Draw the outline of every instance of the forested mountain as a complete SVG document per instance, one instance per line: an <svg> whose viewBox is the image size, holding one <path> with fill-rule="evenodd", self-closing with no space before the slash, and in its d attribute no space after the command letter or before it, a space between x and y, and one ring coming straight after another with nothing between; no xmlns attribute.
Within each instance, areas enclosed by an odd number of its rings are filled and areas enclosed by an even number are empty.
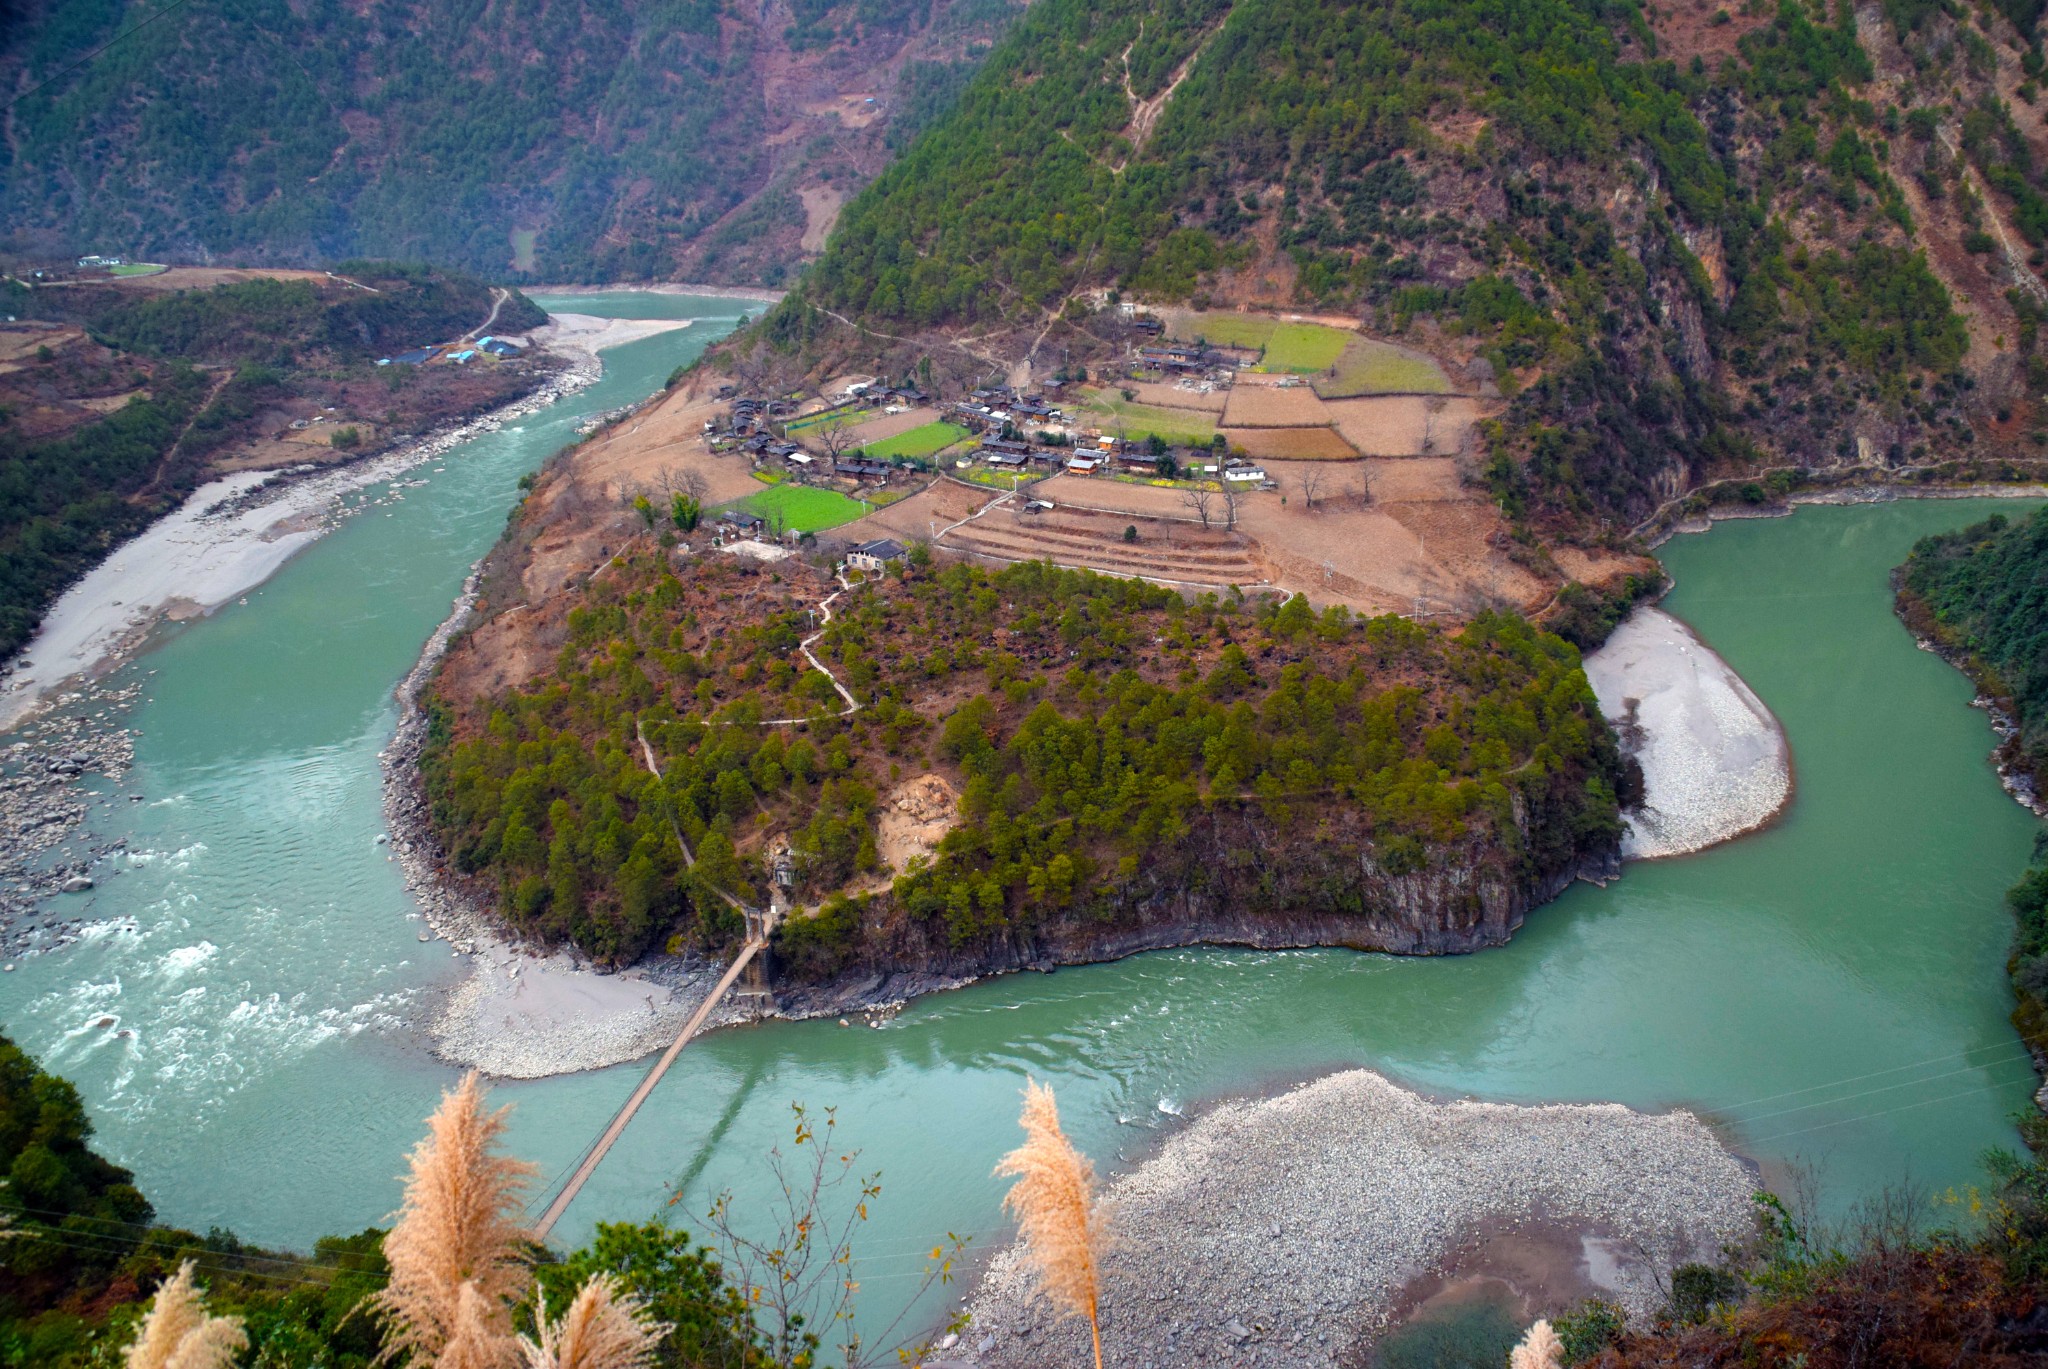
<svg viewBox="0 0 2048 1369"><path fill-rule="evenodd" d="M529 280L707 277L738 282L776 278L885 158L884 138L904 138L1007 20L1012 0L806 0L744 5L716 0L540 0L447 6L407 0L289 5L263 0L189 0L172 12L127 0L33 1L0 28L0 90L10 101L0 142L0 222L19 250L119 253L180 261L312 265L355 255L401 256Z"/></svg>
<svg viewBox="0 0 2048 1369"><path fill-rule="evenodd" d="M1089 320L1112 288L1159 300L1337 310L1490 363L1516 402L1483 458L1500 501L1514 517L1595 534L1623 530L1707 479L1852 462L1931 467L1952 456L2038 457L2048 440L2032 408L2048 381L2037 328L2048 298L2038 274L2048 233L2048 144L2037 108L2039 0L1896 0L1859 11L1838 0L1640 5L1623 0L1041 0L1011 31L953 109L851 206L802 290L769 319L767 337L786 353L829 347L835 313L887 334L1011 331L1055 356L1087 351Z"/></svg>

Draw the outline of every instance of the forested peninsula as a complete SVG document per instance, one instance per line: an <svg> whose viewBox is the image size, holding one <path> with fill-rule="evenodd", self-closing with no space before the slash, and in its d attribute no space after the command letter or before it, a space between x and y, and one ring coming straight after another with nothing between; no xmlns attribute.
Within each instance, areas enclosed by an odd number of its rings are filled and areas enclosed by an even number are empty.
<svg viewBox="0 0 2048 1369"><path fill-rule="evenodd" d="M1624 767L1571 645L1510 614L1485 614L1460 630L1310 608L1302 597L1184 596L1141 582L1028 563L993 572L918 555L840 593L813 651L859 704L849 712L827 676L794 654L832 580L793 559L763 567L729 554L683 558L644 544L594 577L549 670L497 698L469 691L461 646L431 697L432 731L422 769L437 831L453 862L519 930L617 964L653 948L729 950L743 931L731 899L764 904L779 881L796 907L774 935L776 982L792 990L900 973L959 977L1203 941L1445 952L1496 944L1581 870L1610 873L1617 860Z"/></svg>

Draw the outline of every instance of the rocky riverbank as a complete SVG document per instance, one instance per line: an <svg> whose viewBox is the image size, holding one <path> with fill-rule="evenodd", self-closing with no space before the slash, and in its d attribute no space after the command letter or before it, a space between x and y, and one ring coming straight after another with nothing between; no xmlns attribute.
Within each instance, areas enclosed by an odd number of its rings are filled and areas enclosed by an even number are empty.
<svg viewBox="0 0 2048 1369"><path fill-rule="evenodd" d="M1221 1103L1167 1142L1158 1154L1107 1186L1117 1238L1105 1265L1102 1336L1107 1359L1154 1366L1348 1364L1387 1326L1411 1281L1452 1261L1479 1236L1522 1227L1577 1236L1581 1282L1640 1317L1659 1305L1671 1268L1690 1260L1716 1260L1723 1246L1749 1236L1756 1176L1688 1112L1647 1116L1617 1105L1515 1105L1433 1101L1360 1069L1332 1075L1271 1099ZM969 1305L970 1321L939 1363L990 1369L1090 1362L1087 1323L1061 1318L1036 1294L1015 1246L995 1255Z"/></svg>
<svg viewBox="0 0 2048 1369"><path fill-rule="evenodd" d="M53 895L89 893L100 877L94 867L125 845L125 838L97 848L80 846L74 835L96 796L90 786L101 781L116 784L126 776L133 762L133 734L115 722L140 692L137 684L120 689L92 689L64 697L67 711L42 715L17 732L0 755L0 963L10 970L15 956L54 948L70 940L73 925L60 908L44 905Z"/></svg>

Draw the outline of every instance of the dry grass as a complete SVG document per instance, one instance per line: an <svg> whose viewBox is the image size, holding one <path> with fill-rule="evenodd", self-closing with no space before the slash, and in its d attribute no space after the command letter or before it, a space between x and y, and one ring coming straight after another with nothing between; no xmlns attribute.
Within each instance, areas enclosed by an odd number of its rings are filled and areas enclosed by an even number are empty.
<svg viewBox="0 0 2048 1369"><path fill-rule="evenodd" d="M526 1369L645 1369L653 1364L656 1347L671 1328L650 1321L641 1302L621 1293L609 1275L597 1274L585 1283L559 1322L547 1321L545 1301L540 1304L536 1318L541 1332L539 1341L521 1337Z"/></svg>
<svg viewBox="0 0 2048 1369"><path fill-rule="evenodd" d="M214 1318L207 1313L193 1283L193 1263L188 1260L181 1264L177 1273L160 1287L124 1358L125 1369L228 1369L248 1343L239 1318Z"/></svg>
<svg viewBox="0 0 2048 1369"><path fill-rule="evenodd" d="M1102 1365L1097 1307L1100 1289L1100 1261L1107 1244L1107 1225L1096 1201L1094 1167L1062 1133L1052 1089L1032 1081L1027 1084L1021 1122L1027 1138L1024 1144L1001 1159L995 1173L1017 1179L1003 1203L1018 1219L1027 1259L1041 1292L1066 1314L1085 1316L1090 1321L1097 1369Z"/></svg>
<svg viewBox="0 0 2048 1369"><path fill-rule="evenodd" d="M1510 1351L1509 1369L1554 1369L1562 1363L1563 1346L1547 1320L1538 1320L1530 1327L1523 1340Z"/></svg>
<svg viewBox="0 0 2048 1369"><path fill-rule="evenodd" d="M370 1302L387 1326L386 1356L416 1367L493 1369L509 1362L517 1350L510 1331L510 1308L528 1286L524 1232L517 1220L523 1210L523 1195L537 1167L496 1153L509 1109L485 1112L479 1078L473 1071L448 1093L428 1122L429 1134L412 1153L403 1203L383 1248L391 1269L390 1281Z"/></svg>

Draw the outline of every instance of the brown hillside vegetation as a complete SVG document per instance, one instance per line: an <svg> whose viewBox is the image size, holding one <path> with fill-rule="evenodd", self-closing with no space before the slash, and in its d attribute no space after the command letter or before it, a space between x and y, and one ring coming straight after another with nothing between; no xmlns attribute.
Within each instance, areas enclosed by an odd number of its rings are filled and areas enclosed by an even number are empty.
<svg viewBox="0 0 2048 1369"><path fill-rule="evenodd" d="M1629 1337L1585 1363L1593 1369L1888 1369L2036 1369L2048 1361L2048 1307L2037 1285L2013 1282L2003 1262L1972 1250L1940 1246L1926 1249L1880 1249L1818 1279L1810 1292L1798 1297L1744 1305L1697 1328Z"/></svg>

